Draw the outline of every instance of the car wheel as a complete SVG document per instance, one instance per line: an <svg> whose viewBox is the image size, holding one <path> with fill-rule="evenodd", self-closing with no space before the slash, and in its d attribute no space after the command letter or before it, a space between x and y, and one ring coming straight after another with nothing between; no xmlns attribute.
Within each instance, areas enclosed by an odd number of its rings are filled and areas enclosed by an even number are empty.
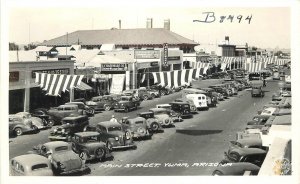
<svg viewBox="0 0 300 184"><path fill-rule="evenodd" d="M99 149L98 147L95 151L95 155L97 159L98 158L100 161L104 160L105 156L105 149L101 147Z"/></svg>
<svg viewBox="0 0 300 184"><path fill-rule="evenodd" d="M39 133L39 130L37 126L36 125L32 125L34 126L32 127L34 131L34 133Z"/></svg>
<svg viewBox="0 0 300 184"><path fill-rule="evenodd" d="M86 161L88 157L87 153L85 152L87 151L82 151L79 155L79 158L80 156L81 160Z"/></svg>
<svg viewBox="0 0 300 184"><path fill-rule="evenodd" d="M105 111L109 111L111 108L111 106L109 105L105 105L104 107Z"/></svg>
<svg viewBox="0 0 300 184"><path fill-rule="evenodd" d="M124 110L124 112L127 112L125 113L129 112L129 108L127 107L125 107Z"/></svg>
<svg viewBox="0 0 300 184"><path fill-rule="evenodd" d="M23 134L23 132L21 128L15 128L14 131L15 135L19 136Z"/></svg>
<svg viewBox="0 0 300 184"><path fill-rule="evenodd" d="M153 122L150 127L151 127L151 130L154 131L158 131L159 127L159 124L157 122Z"/></svg>
<svg viewBox="0 0 300 184"><path fill-rule="evenodd" d="M161 91L161 96L165 96L167 94L163 91Z"/></svg>
<svg viewBox="0 0 300 184"><path fill-rule="evenodd" d="M147 101L148 100L148 96L146 95L144 95L143 98L144 101Z"/></svg>
<svg viewBox="0 0 300 184"><path fill-rule="evenodd" d="M87 111L88 114L93 115L95 114L95 110L93 108L89 108Z"/></svg>
<svg viewBox="0 0 300 184"><path fill-rule="evenodd" d="M151 94L152 99L154 99L156 97L154 93Z"/></svg>
<svg viewBox="0 0 300 184"><path fill-rule="evenodd" d="M197 110L195 106L191 106L191 110L194 111L196 111Z"/></svg>
<svg viewBox="0 0 300 184"><path fill-rule="evenodd" d="M53 119L49 119L48 122L48 126L52 127L53 125L54 127L55 123Z"/></svg>

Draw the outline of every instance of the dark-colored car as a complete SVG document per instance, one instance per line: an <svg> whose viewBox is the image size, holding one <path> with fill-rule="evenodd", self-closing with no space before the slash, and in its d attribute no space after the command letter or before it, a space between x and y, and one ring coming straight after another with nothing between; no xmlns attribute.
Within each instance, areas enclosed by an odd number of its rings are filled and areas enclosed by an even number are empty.
<svg viewBox="0 0 300 184"><path fill-rule="evenodd" d="M256 165L260 167L262 164L266 156L267 152L267 151L264 150L259 148L233 148L235 149L231 149L227 152L224 152L225 159L221 161L221 164L230 163L244 162L248 162Z"/></svg>
<svg viewBox="0 0 300 184"><path fill-rule="evenodd" d="M19 136L25 133L36 133L38 132L38 128L37 127L33 125L32 121L28 119L25 119L25 120L17 116L11 115L9 115L9 135Z"/></svg>
<svg viewBox="0 0 300 184"><path fill-rule="evenodd" d="M131 94L135 99L142 100L147 101L145 100L152 99L152 97L148 91L147 92L146 88L141 88L139 89L135 89L127 90L123 91L123 94Z"/></svg>
<svg viewBox="0 0 300 184"><path fill-rule="evenodd" d="M87 129L87 128L89 124L89 120L87 116L75 116L73 117L66 117L62 119L62 125L53 129L48 137L50 141L58 140L67 141L71 141L71 139L74 134L74 133L81 132Z"/></svg>
<svg viewBox="0 0 300 184"><path fill-rule="evenodd" d="M136 114L140 117L142 117L146 119L147 126L148 126L150 131L153 132L163 131L162 130L162 126L159 122L159 120L155 117L154 116L154 112L147 111L149 112L143 112Z"/></svg>
<svg viewBox="0 0 300 184"><path fill-rule="evenodd" d="M109 158L113 157L109 149L107 148L105 143L100 141L100 133L96 132L92 132L86 131L88 132L81 132L75 133L73 138L72 139L72 148L75 153L79 154L79 157L84 160L95 160L103 161L108 158Z"/></svg>
<svg viewBox="0 0 300 184"><path fill-rule="evenodd" d="M158 85L157 85L150 86L150 89L153 89L159 91L160 91L160 95L163 96L168 95L172 93L172 90L168 88L162 87Z"/></svg>
<svg viewBox="0 0 300 184"><path fill-rule="evenodd" d="M215 176L240 176L245 175L245 174L247 171L250 172L249 175L257 175L260 169L260 167L254 164L247 162L240 162L236 163L230 163L230 165L226 166L228 165L222 166L224 165L219 166L213 171L212 175Z"/></svg>
<svg viewBox="0 0 300 184"><path fill-rule="evenodd" d="M230 95L230 93L228 89L227 88L226 89L224 85L221 84L217 85L212 85L208 87L211 88L215 90L216 92L220 93L225 97L223 98L228 98Z"/></svg>
<svg viewBox="0 0 300 184"><path fill-rule="evenodd" d="M149 132L147 122L146 124L146 119L142 117L138 117L129 119L130 118L125 117L121 119L121 124L124 130L131 133L131 134L134 139L138 139L143 138L151 139L152 135L153 134Z"/></svg>
<svg viewBox="0 0 300 184"><path fill-rule="evenodd" d="M264 97L264 91L262 90L262 86L252 86L251 95L253 97L257 96L262 97Z"/></svg>
<svg viewBox="0 0 300 184"><path fill-rule="evenodd" d="M121 124L117 122L106 121L104 122L97 123L96 127L89 127L88 130L91 131L96 131L100 133L100 140L105 143L109 150L125 148L131 148L135 149L137 148L133 141L133 138L130 132L124 130Z"/></svg>
<svg viewBox="0 0 300 184"><path fill-rule="evenodd" d="M131 110L137 110L138 106L140 106L140 101L135 100L133 97L129 96L122 96L120 101L114 104L114 110L115 112L120 111L129 112Z"/></svg>
<svg viewBox="0 0 300 184"><path fill-rule="evenodd" d="M49 124L54 125L62 124L61 123L61 121L62 119L71 115L83 115L84 113L84 111L78 108L78 105L70 104L72 105L61 105L57 107L51 108L49 109L47 113L48 113L50 117L49 118Z"/></svg>
<svg viewBox="0 0 300 184"><path fill-rule="evenodd" d="M249 121L247 124L246 129L262 129L260 128L264 127L265 123L266 123L270 116L262 115L257 115L253 117L252 121Z"/></svg>
<svg viewBox="0 0 300 184"><path fill-rule="evenodd" d="M213 88L197 88L206 92L206 93L205 95L211 98L211 106L212 106L216 107L218 102L218 95Z"/></svg>
<svg viewBox="0 0 300 184"><path fill-rule="evenodd" d="M103 110L107 111L111 110L114 106L114 105L117 101L117 98L115 96L109 95L103 95L105 96L100 96L94 97L89 101L85 102L87 103L85 104L96 111Z"/></svg>
<svg viewBox="0 0 300 184"><path fill-rule="evenodd" d="M51 126L49 127L53 126L53 125L49 123L49 116L47 112L48 110L44 108L37 108L39 109L34 109L31 113L31 114L33 117L37 117L42 119L44 125L47 126Z"/></svg>
<svg viewBox="0 0 300 184"><path fill-rule="evenodd" d="M84 113L89 116L90 116L94 115L95 111L94 109L84 104L86 103L82 102L67 102L69 103L65 103L65 105L76 105L79 107L77 108L83 111L83 113Z"/></svg>
<svg viewBox="0 0 300 184"><path fill-rule="evenodd" d="M171 107L171 111L172 110L177 113L179 113L182 118L192 118L193 116L193 115L190 110L190 106L189 103L183 102L172 102L170 103Z"/></svg>

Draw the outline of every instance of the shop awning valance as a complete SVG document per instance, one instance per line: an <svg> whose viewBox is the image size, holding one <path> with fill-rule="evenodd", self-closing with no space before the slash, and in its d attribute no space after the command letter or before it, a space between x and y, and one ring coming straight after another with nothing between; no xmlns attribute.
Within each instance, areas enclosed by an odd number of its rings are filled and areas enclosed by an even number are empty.
<svg viewBox="0 0 300 184"><path fill-rule="evenodd" d="M93 88L84 82L81 82L80 85L79 84L76 88L82 91L86 91L94 89Z"/></svg>
<svg viewBox="0 0 300 184"><path fill-rule="evenodd" d="M56 74L40 73L36 73L36 77L35 81L40 87L41 88L47 92L47 95L54 96L60 96L60 95L62 91L65 92L66 90L68 91L73 88L80 85L83 75L74 75Z"/></svg>

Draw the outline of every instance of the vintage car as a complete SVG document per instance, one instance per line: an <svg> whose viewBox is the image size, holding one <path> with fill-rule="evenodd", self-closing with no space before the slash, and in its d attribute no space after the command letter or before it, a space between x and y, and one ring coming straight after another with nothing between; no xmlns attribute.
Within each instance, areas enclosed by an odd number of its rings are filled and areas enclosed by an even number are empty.
<svg viewBox="0 0 300 184"><path fill-rule="evenodd" d="M273 107L269 107L262 110L263 111L258 111L258 113L259 115L272 116L275 111L277 108Z"/></svg>
<svg viewBox="0 0 300 184"><path fill-rule="evenodd" d="M252 86L251 95L253 97L257 96L262 97L264 97L264 91L262 90L262 86Z"/></svg>
<svg viewBox="0 0 300 184"><path fill-rule="evenodd" d="M262 164L266 156L267 152L267 151L264 150L259 148L233 148L235 149L231 149L227 152L224 152L225 159L220 162L220 164L231 163L244 162L248 162L256 165L260 167Z"/></svg>
<svg viewBox="0 0 300 184"><path fill-rule="evenodd" d="M83 160L94 160L96 159L100 161L104 161L105 159L113 157L112 156L111 152L112 151L107 148L105 143L100 141L100 133L96 132L92 132L86 131L88 132L81 132L75 133L73 138L72 139L72 148L75 153L79 154L79 157Z"/></svg>
<svg viewBox="0 0 300 184"><path fill-rule="evenodd" d="M204 94L188 94L184 97L187 99L191 101L194 106L195 106L197 110L201 110L202 109L207 110L209 109L207 96ZM211 103L210 103L211 105L213 104Z"/></svg>
<svg viewBox="0 0 300 184"><path fill-rule="evenodd" d="M172 115L169 113L171 113L168 109L162 108L153 108L149 109L149 112L153 113L154 117L158 120L158 123L160 123L162 127L169 127L173 126L174 121L173 120Z"/></svg>
<svg viewBox="0 0 300 184"><path fill-rule="evenodd" d="M142 117L146 119L147 126L149 127L149 131L153 133L154 132L158 132L163 130L162 127L161 122L160 124L158 119L154 117L154 112L149 111L147 112L143 112L136 114L140 117Z"/></svg>
<svg viewBox="0 0 300 184"><path fill-rule="evenodd" d="M257 175L260 169L260 167L254 164L247 162L239 162L237 163L231 163L230 165L226 166L221 165L216 168L213 172L212 175L215 176L240 176L244 175L248 172L249 172L248 175Z"/></svg>
<svg viewBox="0 0 300 184"><path fill-rule="evenodd" d="M158 98L161 96L158 90L149 88L147 89L146 89L151 96L153 98L151 99Z"/></svg>
<svg viewBox="0 0 300 184"><path fill-rule="evenodd" d="M159 85L154 85L149 87L151 88L149 89L153 89L159 91L160 95L163 96L168 95L172 93L172 90L170 88L166 88Z"/></svg>
<svg viewBox="0 0 300 184"><path fill-rule="evenodd" d="M48 125L44 124L43 120L41 118L37 117L33 117L30 113L26 112L20 112L13 115L16 116L17 116L24 120L28 119L32 121L33 126L36 126L39 130L42 129L46 128L47 126Z"/></svg>
<svg viewBox="0 0 300 184"><path fill-rule="evenodd" d="M229 151L227 152L231 152L232 149L239 148L258 148L266 150L265 149L267 148L263 147L262 143L262 139L260 138L245 138L243 139L239 139L234 141L230 141Z"/></svg>
<svg viewBox="0 0 300 184"><path fill-rule="evenodd" d="M114 105L117 101L117 100L114 96L110 95L103 95L105 96L100 96L94 97L89 101L86 102L86 105L93 109L94 109L94 111L104 110L107 111L111 110L114 106Z"/></svg>
<svg viewBox="0 0 300 184"><path fill-rule="evenodd" d="M91 116L94 115L95 111L94 108L92 108L84 104L86 103L83 102L67 102L69 103L65 103L65 105L73 105L71 104L79 106L78 107L78 109L82 110L84 114L89 115L87 116Z"/></svg>
<svg viewBox="0 0 300 184"><path fill-rule="evenodd" d="M197 113L197 107L194 103L193 99L184 98L186 99L184 99L181 98L173 100L176 102L185 102L189 104L190 105L190 109L191 113Z"/></svg>
<svg viewBox="0 0 300 184"><path fill-rule="evenodd" d="M133 97L129 96L122 96L120 101L114 104L114 111L116 112L120 111L129 112L131 110L137 110L138 106L140 106L140 102L134 99Z"/></svg>
<svg viewBox="0 0 300 184"><path fill-rule="evenodd" d="M275 116L290 115L291 113L291 109L289 108L283 108L273 107L269 107L261 111L261 115Z"/></svg>
<svg viewBox="0 0 300 184"><path fill-rule="evenodd" d="M53 124L49 124L49 116L47 112L48 110L45 108L36 108L38 109L34 109L31 113L31 116L41 118L43 122L43 124L47 127L51 127L52 125Z"/></svg>
<svg viewBox="0 0 300 184"><path fill-rule="evenodd" d="M34 153L45 157L49 159L52 165L52 167L54 174L64 175L81 172L82 173L86 173L90 172L90 168L85 165L86 160L82 160L72 149L72 147L69 143L61 141L52 141L54 142L43 143L45 144L40 144L37 146L33 147Z"/></svg>
<svg viewBox="0 0 300 184"><path fill-rule="evenodd" d="M52 166L51 165L50 160L40 155L34 154L25 154L27 155L22 155L15 157L10 160L10 176L53 176Z"/></svg>
<svg viewBox="0 0 300 184"><path fill-rule="evenodd" d="M183 89L182 92L182 98L184 99L188 99L192 100L194 105L199 109L200 108L209 109L206 107L215 106L216 106L216 99L213 100L210 96L206 95L208 94L206 91L194 88L189 88L187 89ZM188 94L191 98L191 96L198 95L205 95L205 99L206 103L205 104L196 102L195 100L199 101L203 101L202 96L200 99L192 98L194 99L187 98ZM202 106L204 107L201 107Z"/></svg>
<svg viewBox="0 0 300 184"><path fill-rule="evenodd" d="M34 125L33 125L31 120L29 119L25 119L21 118L18 116L13 115L9 115L9 134L12 135L19 136L25 133L30 133L28 132L36 133L38 132L38 128Z"/></svg>
<svg viewBox="0 0 300 184"><path fill-rule="evenodd" d="M273 78L272 76L273 80L280 80L280 75L278 71L277 71L273 73Z"/></svg>
<svg viewBox="0 0 300 184"><path fill-rule="evenodd" d="M218 102L219 94L216 92L215 91L213 88L197 88L206 92L206 93L205 95L211 98L211 106L214 106L215 107Z"/></svg>
<svg viewBox="0 0 300 184"><path fill-rule="evenodd" d="M61 121L62 119L71 115L82 115L84 114L83 110L79 109L78 106L78 105L71 104L73 105L61 105L57 107L51 108L49 109L47 113L50 115L49 120L51 123L49 124L56 125L61 124Z"/></svg>
<svg viewBox="0 0 300 184"><path fill-rule="evenodd" d="M130 132L132 136L134 139L138 139L142 138L151 139L152 135L153 134L149 132L149 130L148 126L146 122L146 119L142 117L138 117L130 119L126 117L123 117L120 122L123 128L126 132Z"/></svg>
<svg viewBox="0 0 300 184"><path fill-rule="evenodd" d="M89 124L89 120L87 116L83 115L79 116L72 116L66 117L62 119L62 125L54 128L51 132L50 130L50 134L48 137L50 141L58 140L67 141L71 141L71 139L74 134L74 133L81 132L87 129L87 128Z"/></svg>
<svg viewBox="0 0 300 184"><path fill-rule="evenodd" d="M132 91L133 95L133 96L137 96L138 98L138 99L146 101L146 100L151 99L152 99L152 97L150 93L145 89L147 88L142 88L144 87L137 89L135 89L127 90L122 93L126 93L128 91Z"/></svg>
<svg viewBox="0 0 300 184"><path fill-rule="evenodd" d="M125 148L130 148L135 149L138 147L133 143L133 138L130 132L124 130L121 124L117 122L105 121L104 122L96 123L98 124L94 127L95 126L91 126L86 130L91 131L96 131L100 133L100 141L105 142L109 150Z"/></svg>
<svg viewBox="0 0 300 184"><path fill-rule="evenodd" d="M231 94L229 89L227 89L224 85L220 84L215 84L217 85L212 85L208 87L211 88L215 90L216 92L220 93L225 97L223 98L228 98L228 97L233 95Z"/></svg>
<svg viewBox="0 0 300 184"><path fill-rule="evenodd" d="M247 124L246 129L261 129L265 124L269 118L271 116L266 115L268 116L262 115L257 115L253 117L252 121L249 121Z"/></svg>
<svg viewBox="0 0 300 184"><path fill-rule="evenodd" d="M165 112L165 114L167 114L172 118L173 122L182 122L183 120L180 115L181 114L177 113L171 109L171 105L169 104L158 104L157 103L156 108L163 108Z"/></svg>
<svg viewBox="0 0 300 184"><path fill-rule="evenodd" d="M193 116L193 115L190 111L190 105L188 103L182 102L172 102L170 103L171 107L171 108L174 112L179 113L180 117L183 118L192 118Z"/></svg>

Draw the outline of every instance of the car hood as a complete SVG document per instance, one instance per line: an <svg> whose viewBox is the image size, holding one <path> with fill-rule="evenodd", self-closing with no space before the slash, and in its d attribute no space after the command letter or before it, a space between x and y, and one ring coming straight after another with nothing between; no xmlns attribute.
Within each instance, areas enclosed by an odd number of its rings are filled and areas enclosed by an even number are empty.
<svg viewBox="0 0 300 184"><path fill-rule="evenodd" d="M87 100L86 105L97 105L97 102L92 101L88 101Z"/></svg>
<svg viewBox="0 0 300 184"><path fill-rule="evenodd" d="M164 119L169 118L169 115L165 114L161 114L153 116L158 119Z"/></svg>
<svg viewBox="0 0 300 184"><path fill-rule="evenodd" d="M112 135L117 136L115 137L123 136L125 133L122 131L110 131L109 133Z"/></svg>
<svg viewBox="0 0 300 184"><path fill-rule="evenodd" d="M57 152L53 154L52 153L52 158L56 161L65 162L71 160L73 160L80 159L78 155L72 151L70 149L69 151L65 151Z"/></svg>
<svg viewBox="0 0 300 184"><path fill-rule="evenodd" d="M87 148L91 150L95 149L96 148L105 146L106 145L102 142L88 142L90 143L86 143L85 146Z"/></svg>
<svg viewBox="0 0 300 184"><path fill-rule="evenodd" d="M60 126L56 128L60 129L64 129L69 128L74 126L71 124L63 124Z"/></svg>

